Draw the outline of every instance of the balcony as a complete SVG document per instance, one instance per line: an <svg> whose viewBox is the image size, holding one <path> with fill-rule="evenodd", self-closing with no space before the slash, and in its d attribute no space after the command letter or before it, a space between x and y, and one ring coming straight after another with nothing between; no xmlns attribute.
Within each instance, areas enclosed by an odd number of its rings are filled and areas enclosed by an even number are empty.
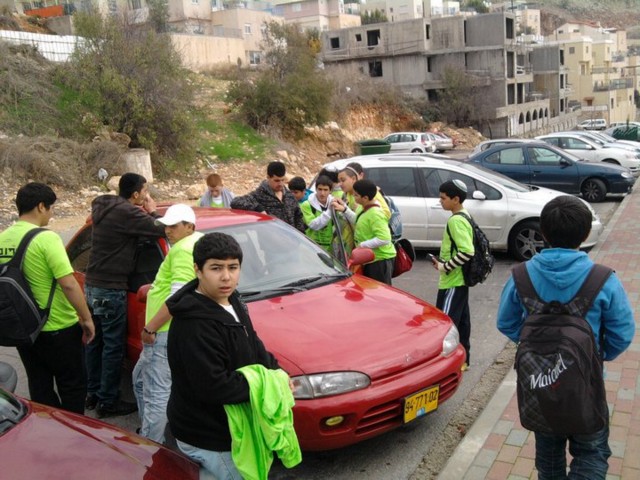
<svg viewBox="0 0 640 480"><path fill-rule="evenodd" d="M595 82L593 86L593 91L596 92L609 91L614 90L629 89L633 88L634 83L633 78L629 77L630 78L624 78L612 80L608 82L600 81L602 82Z"/></svg>

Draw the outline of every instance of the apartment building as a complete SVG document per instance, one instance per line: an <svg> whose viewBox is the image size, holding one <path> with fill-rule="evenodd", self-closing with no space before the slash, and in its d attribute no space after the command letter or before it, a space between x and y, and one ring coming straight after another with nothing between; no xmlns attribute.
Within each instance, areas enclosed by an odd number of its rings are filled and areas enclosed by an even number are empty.
<svg viewBox="0 0 640 480"><path fill-rule="evenodd" d="M274 14L283 17L286 23L294 23L299 25L304 29L315 29L323 31L353 27L361 24L360 15L356 10L346 10L344 0L273 0L274 9L273 10Z"/></svg>
<svg viewBox="0 0 640 480"><path fill-rule="evenodd" d="M442 78L447 69L459 70L473 82L475 94L468 101L473 102L482 119L477 126L485 134L493 137L527 135L556 128L558 124L575 124L575 116L559 105L566 107L566 97L557 91L561 85L560 75L535 84L532 66L533 46L516 42L515 16L510 13L501 12L469 17L459 16L411 20L400 22L368 25L339 31L330 31L323 34L323 60L326 68L341 71L347 76L365 75L400 87L406 94L425 97L430 101L436 101L440 90L446 87ZM559 50L557 56L560 63Z"/></svg>
<svg viewBox="0 0 640 480"><path fill-rule="evenodd" d="M584 23L566 23L556 29L551 37L564 47L566 64L569 69L569 84L571 88L570 100L582 104L583 118L604 118L608 122L632 120L636 118L636 109L634 101L634 91L637 87L637 75L628 66L626 33L624 30L608 29Z"/></svg>

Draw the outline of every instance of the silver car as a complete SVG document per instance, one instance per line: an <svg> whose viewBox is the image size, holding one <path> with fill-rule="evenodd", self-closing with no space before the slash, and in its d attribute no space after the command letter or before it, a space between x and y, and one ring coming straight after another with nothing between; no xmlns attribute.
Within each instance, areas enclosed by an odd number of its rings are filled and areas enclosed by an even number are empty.
<svg viewBox="0 0 640 480"><path fill-rule="evenodd" d="M427 133L435 144L435 152L445 152L454 149L454 145L453 140L444 133L429 132Z"/></svg>
<svg viewBox="0 0 640 480"><path fill-rule="evenodd" d="M415 248L430 249L439 248L450 212L443 210L439 200L439 185L450 179L461 179L468 187L469 193L464 205L488 237L493 249L500 251L508 251L518 260L527 260L546 246L539 227L539 216L544 205L551 199L564 194L554 190L522 184L473 164L429 155L407 155L387 154L354 157L335 161L324 166L337 171L353 161L360 163L364 168L366 177L378 185L395 203L401 212L403 225L403 237L409 239ZM604 228L593 208L585 202L592 213L593 220L590 236L583 244L584 248L593 246Z"/></svg>
<svg viewBox="0 0 640 480"><path fill-rule="evenodd" d="M435 152L435 142L426 133L418 132L397 132L388 135L383 139L387 142L391 144L390 152L401 153L420 153Z"/></svg>

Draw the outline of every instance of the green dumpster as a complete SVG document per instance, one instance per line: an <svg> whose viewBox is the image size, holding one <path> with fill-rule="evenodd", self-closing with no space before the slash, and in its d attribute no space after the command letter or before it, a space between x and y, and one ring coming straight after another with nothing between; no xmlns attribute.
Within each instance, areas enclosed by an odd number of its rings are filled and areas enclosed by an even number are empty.
<svg viewBox="0 0 640 480"><path fill-rule="evenodd" d="M378 139L369 139L355 142L355 148L356 154L360 155L364 155L379 154L389 153L391 147L390 143L384 140Z"/></svg>
<svg viewBox="0 0 640 480"><path fill-rule="evenodd" d="M631 140L636 142L640 141L640 130L637 126L631 125L622 125L609 130L606 132L612 132L609 134L618 140Z"/></svg>

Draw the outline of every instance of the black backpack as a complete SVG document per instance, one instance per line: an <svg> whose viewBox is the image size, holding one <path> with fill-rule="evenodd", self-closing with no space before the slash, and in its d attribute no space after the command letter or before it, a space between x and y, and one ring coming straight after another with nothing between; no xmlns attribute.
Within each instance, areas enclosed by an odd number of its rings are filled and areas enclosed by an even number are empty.
<svg viewBox="0 0 640 480"><path fill-rule="evenodd" d="M399 240L402 236L402 224L401 213L397 206L392 198L387 196L381 191L380 191L390 210L390 217L388 221L389 228L391 232L392 240L394 243Z"/></svg>
<svg viewBox="0 0 640 480"><path fill-rule="evenodd" d="M459 212L452 215L461 215L465 217L472 227L473 233L474 256L461 267L466 286L471 287L484 282L490 274L495 263L495 259L491 253L489 241L483 231L471 217L462 212ZM451 235L449 227L447 222L446 230L451 242L452 250L457 251L456 243Z"/></svg>
<svg viewBox="0 0 640 480"><path fill-rule="evenodd" d="M528 313L523 325L516 354L515 367L517 374L517 396L521 424L528 430L561 435L592 434L604 428L608 422L608 412L603 375L602 357L597 347L593 331L585 317L598 293L612 272L610 268L595 264L573 300L566 304L555 301L545 303L538 296L523 263L513 268L513 276L518 294ZM604 332L601 328L600 337L602 341Z"/></svg>
<svg viewBox="0 0 640 480"><path fill-rule="evenodd" d="M4 264L0 265L0 346L17 346L32 345L35 341L42 328L47 320L49 311L55 291L56 282L54 278L46 309L40 309L32 294L30 286L23 273L22 266L25 253L30 241L38 234L46 229L36 228L29 231L22 239L12 259Z"/></svg>

